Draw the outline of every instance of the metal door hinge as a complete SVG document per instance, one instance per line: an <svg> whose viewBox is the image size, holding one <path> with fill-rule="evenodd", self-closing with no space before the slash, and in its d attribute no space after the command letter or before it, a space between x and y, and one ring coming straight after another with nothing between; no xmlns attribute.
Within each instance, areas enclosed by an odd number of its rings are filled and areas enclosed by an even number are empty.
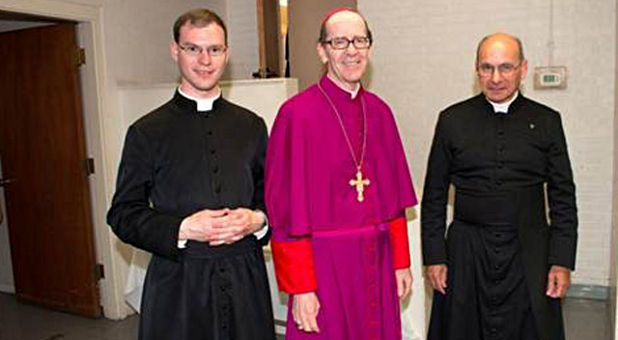
<svg viewBox="0 0 618 340"><path fill-rule="evenodd" d="M96 281L98 281L105 278L104 271L104 265L99 263L98 262L95 266L95 277Z"/></svg>
<svg viewBox="0 0 618 340"><path fill-rule="evenodd" d="M88 158L84 161L85 163L85 167L86 175L89 176L95 173L95 169L94 160L93 158Z"/></svg>
<svg viewBox="0 0 618 340"><path fill-rule="evenodd" d="M77 67L84 65L86 62L85 50L82 48L76 48L73 56L74 62Z"/></svg>

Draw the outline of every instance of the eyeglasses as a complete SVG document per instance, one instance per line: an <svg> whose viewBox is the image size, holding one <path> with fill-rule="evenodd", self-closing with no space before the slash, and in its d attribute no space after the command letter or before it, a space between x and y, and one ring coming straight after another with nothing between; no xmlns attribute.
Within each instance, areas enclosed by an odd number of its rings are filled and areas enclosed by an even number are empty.
<svg viewBox="0 0 618 340"><path fill-rule="evenodd" d="M372 42L370 38L363 36L356 36L355 38L349 39L345 37L336 37L322 42L326 44L330 44L333 49L338 50L343 50L348 48L351 42L356 49L366 49L370 47Z"/></svg>
<svg viewBox="0 0 618 340"><path fill-rule="evenodd" d="M486 63L478 65L477 70L481 76L489 76L493 75L496 67L500 75L505 76L509 76L517 69L521 66L521 63L514 65L510 63L504 63L496 66Z"/></svg>
<svg viewBox="0 0 618 340"><path fill-rule="evenodd" d="M186 54L190 56L195 57L201 55L205 51L209 56L214 57L223 55L226 52L227 48L225 45L212 45L204 47L192 44L186 44L182 45L178 44L179 48Z"/></svg>

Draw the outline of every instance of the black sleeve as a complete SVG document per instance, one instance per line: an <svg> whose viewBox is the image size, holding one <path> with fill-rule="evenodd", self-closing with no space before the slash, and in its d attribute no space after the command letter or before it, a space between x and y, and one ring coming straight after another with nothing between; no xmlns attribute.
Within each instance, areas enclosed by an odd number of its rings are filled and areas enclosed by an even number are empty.
<svg viewBox="0 0 618 340"><path fill-rule="evenodd" d="M548 124L549 148L547 152L547 190L550 213L550 238L548 263L552 265L559 265L574 270L577 240L577 229L578 223L574 182L563 129L559 114L555 113Z"/></svg>
<svg viewBox="0 0 618 340"><path fill-rule="evenodd" d="M263 120L259 119L258 132L257 130L256 150L253 162L253 171L254 195L253 199L254 205L254 209L260 209L266 213L266 209L264 201L264 167L266 154L267 140L267 129Z"/></svg>
<svg viewBox="0 0 618 340"><path fill-rule="evenodd" d="M179 252L177 245L179 228L182 218L160 213L151 207L149 196L152 188L155 184L153 179L154 167L152 144L135 126L131 126L128 130L119 168L116 189L107 217L107 221L116 235L124 242L157 255L175 260L178 256Z"/></svg>
<svg viewBox="0 0 618 340"><path fill-rule="evenodd" d="M258 133L255 157L253 164L253 166L254 198L253 196L254 209L258 209L267 214L264 198L264 187L265 183L264 178L264 169L268 135L265 123L263 119L259 119ZM268 244L271 234L271 229L269 228L266 235L258 240L261 245L265 245Z"/></svg>
<svg viewBox="0 0 618 340"><path fill-rule="evenodd" d="M445 264L447 260L446 253L445 237L446 223L446 208L448 196L449 180L449 173L451 158L449 149L445 139L446 135L444 126L445 114L441 113L436 126L428 162L421 204L421 234L424 265Z"/></svg>

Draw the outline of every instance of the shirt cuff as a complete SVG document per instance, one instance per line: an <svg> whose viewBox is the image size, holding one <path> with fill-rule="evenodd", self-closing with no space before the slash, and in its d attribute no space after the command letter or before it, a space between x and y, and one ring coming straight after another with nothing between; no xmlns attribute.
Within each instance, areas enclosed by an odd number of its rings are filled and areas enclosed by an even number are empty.
<svg viewBox="0 0 618 340"><path fill-rule="evenodd" d="M188 240L178 240L177 243L177 248L182 249L186 248L186 245Z"/></svg>
<svg viewBox="0 0 618 340"><path fill-rule="evenodd" d="M268 221L266 214L262 211L256 208L255 212L257 212L261 214L263 218L264 222L262 228L253 233L254 236L259 240L266 236L269 228Z"/></svg>

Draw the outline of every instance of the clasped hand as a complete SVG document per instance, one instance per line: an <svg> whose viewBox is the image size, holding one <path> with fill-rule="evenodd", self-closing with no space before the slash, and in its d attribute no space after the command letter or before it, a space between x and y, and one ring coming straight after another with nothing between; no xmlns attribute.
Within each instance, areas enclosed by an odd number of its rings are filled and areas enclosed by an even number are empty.
<svg viewBox="0 0 618 340"><path fill-rule="evenodd" d="M237 242L246 236L262 228L264 221L263 214L246 208L239 208L235 209L223 208L225 209L213 210L205 209L197 212L189 216L182 221L179 232L179 240L194 240L208 243L213 246Z"/></svg>

